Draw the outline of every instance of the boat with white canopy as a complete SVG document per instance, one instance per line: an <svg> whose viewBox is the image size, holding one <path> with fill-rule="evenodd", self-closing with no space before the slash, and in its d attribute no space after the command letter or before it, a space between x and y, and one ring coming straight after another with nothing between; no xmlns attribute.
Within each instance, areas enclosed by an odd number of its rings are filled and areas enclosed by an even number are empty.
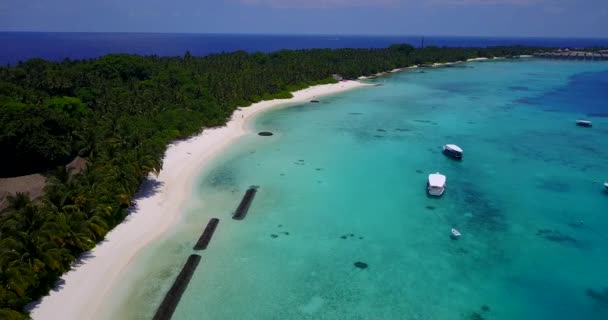
<svg viewBox="0 0 608 320"><path fill-rule="evenodd" d="M428 194L434 196L440 196L444 193L446 185L446 180L447 180L446 176L441 174L439 172L435 173L428 176L427 189Z"/></svg>
<svg viewBox="0 0 608 320"><path fill-rule="evenodd" d="M587 120L576 120L576 124L579 126L586 127L592 127L592 122Z"/></svg>
<svg viewBox="0 0 608 320"><path fill-rule="evenodd" d="M447 144L443 146L443 150L444 154L453 158L458 159L462 159L463 155L463 149L458 146L454 144Z"/></svg>

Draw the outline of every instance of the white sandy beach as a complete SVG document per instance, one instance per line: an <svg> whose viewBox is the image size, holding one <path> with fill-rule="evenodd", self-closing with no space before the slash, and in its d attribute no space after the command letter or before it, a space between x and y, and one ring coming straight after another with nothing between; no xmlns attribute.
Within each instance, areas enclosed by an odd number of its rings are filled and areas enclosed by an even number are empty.
<svg viewBox="0 0 608 320"><path fill-rule="evenodd" d="M205 165L225 147L247 133L247 122L261 112L282 104L305 102L319 96L341 92L368 85L357 81L343 81L335 84L319 85L293 93L294 97L290 99L264 101L236 111L226 126L219 128L208 129L193 138L170 145L163 160L163 168L157 178L152 176L150 185L158 186L153 192L147 191L147 195L143 195L136 199L136 206L126 219L106 236L106 239L85 256L81 263L63 276L59 285L30 310L32 318L38 320L67 320L94 319L100 307L120 281L123 273L145 247L156 240L179 221L186 201L191 194L194 180Z"/></svg>
<svg viewBox="0 0 608 320"><path fill-rule="evenodd" d="M479 58L477 58L467 59L467 62L484 61L489 60L489 58L481 57Z"/></svg>

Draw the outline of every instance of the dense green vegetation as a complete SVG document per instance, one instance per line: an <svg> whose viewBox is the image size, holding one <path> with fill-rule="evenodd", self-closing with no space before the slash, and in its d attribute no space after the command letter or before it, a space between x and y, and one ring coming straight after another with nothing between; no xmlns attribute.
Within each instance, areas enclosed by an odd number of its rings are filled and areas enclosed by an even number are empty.
<svg viewBox="0 0 608 320"><path fill-rule="evenodd" d="M224 125L237 106L246 106L258 101L292 96L289 92L317 84L335 82L330 76L335 73L352 78L416 64L464 60L470 58L531 54L535 48L513 47L479 48L435 48L416 49L407 45L395 45L385 49L355 49L280 51L271 54L242 52L196 57L187 54L183 57L163 58L154 56L110 55L97 59L55 63L36 59L11 67L0 68L0 151L0 176L13 176L44 171L50 172L50 181L43 198L32 203L26 195L18 194L10 199L10 207L0 215L0 319L19 319L27 303L45 294L62 273L68 270L78 255L92 248L115 226L123 220L135 193L149 173L159 172L166 145L173 140L188 137L207 127ZM90 165L82 174L70 175L62 166L78 155L87 159Z"/></svg>

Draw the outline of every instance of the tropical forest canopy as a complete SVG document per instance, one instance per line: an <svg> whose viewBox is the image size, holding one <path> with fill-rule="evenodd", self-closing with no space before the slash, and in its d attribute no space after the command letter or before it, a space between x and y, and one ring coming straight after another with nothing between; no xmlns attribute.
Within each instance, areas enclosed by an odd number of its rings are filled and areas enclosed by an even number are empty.
<svg viewBox="0 0 608 320"><path fill-rule="evenodd" d="M395 45L385 49L285 50L269 54L237 52L195 58L188 53L182 57L111 55L89 60L54 62L35 59L14 66L0 68L0 178L43 172L50 177L44 196L32 202L27 195L19 194L10 197L10 206L0 214L0 319L19 319L24 317L23 309L26 304L47 293L62 273L66 272L79 254L91 249L115 226L123 220L135 193L148 174L160 171L167 144L174 140L188 137L208 127L224 125L237 106L247 106L257 101L291 97L290 91L318 84L336 82L330 75L339 74L348 79L417 64L466 60L470 58L532 54L536 49L527 47L449 48L431 47L416 49L408 45ZM64 165L77 156L87 158L87 169L76 175L67 172Z"/></svg>

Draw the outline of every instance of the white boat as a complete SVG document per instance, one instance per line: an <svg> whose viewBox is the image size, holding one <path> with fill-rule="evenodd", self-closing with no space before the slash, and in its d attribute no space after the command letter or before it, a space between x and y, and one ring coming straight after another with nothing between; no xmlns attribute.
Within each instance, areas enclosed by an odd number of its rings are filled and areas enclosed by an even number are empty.
<svg viewBox="0 0 608 320"><path fill-rule="evenodd" d="M462 159L463 154L463 150L458 146L454 144L447 144L443 146L443 150L444 154L445 154L456 159Z"/></svg>
<svg viewBox="0 0 608 320"><path fill-rule="evenodd" d="M576 124L579 126L588 127L592 127L592 122L587 120L576 120Z"/></svg>
<svg viewBox="0 0 608 320"><path fill-rule="evenodd" d="M428 193L433 196L440 196L444 193L446 185L446 176L441 174L438 172L434 174L430 174L428 177L427 188Z"/></svg>
<svg viewBox="0 0 608 320"><path fill-rule="evenodd" d="M453 228L451 230L452 237L454 238L458 238L462 235L461 234L457 229Z"/></svg>
<svg viewBox="0 0 608 320"><path fill-rule="evenodd" d="M604 185L606 188L607 190L608 188L608 182L605 182Z"/></svg>

